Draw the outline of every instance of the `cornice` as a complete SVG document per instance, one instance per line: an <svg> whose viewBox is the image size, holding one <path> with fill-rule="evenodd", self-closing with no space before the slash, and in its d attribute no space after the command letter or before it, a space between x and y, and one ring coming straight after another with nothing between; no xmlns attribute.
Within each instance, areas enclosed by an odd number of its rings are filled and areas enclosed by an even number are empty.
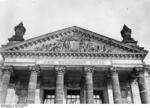
<svg viewBox="0 0 150 108"><path fill-rule="evenodd" d="M146 55L145 53L99 53L83 52L60 52L62 53L58 52L51 52L35 51L2 51L4 52L0 52L2 55L3 56L6 58L8 57L9 58L17 58L15 57L22 58L41 58L45 57L48 58L52 57L65 58L65 57L68 58L107 58L114 59L112 58L117 59L141 59L143 60Z"/></svg>

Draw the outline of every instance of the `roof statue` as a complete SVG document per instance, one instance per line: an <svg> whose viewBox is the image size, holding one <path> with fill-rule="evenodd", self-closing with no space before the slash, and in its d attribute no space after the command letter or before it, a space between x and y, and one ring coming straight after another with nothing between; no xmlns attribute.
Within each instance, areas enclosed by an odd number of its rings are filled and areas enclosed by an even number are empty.
<svg viewBox="0 0 150 108"><path fill-rule="evenodd" d="M138 42L134 40L131 36L132 30L125 25L124 24L122 31L121 29L121 33L123 40L122 42L127 43L136 43Z"/></svg>
<svg viewBox="0 0 150 108"><path fill-rule="evenodd" d="M15 33L15 35L14 35L10 38L7 40L12 41L24 41L23 35L25 34L26 30L23 24L23 22L20 23L16 26L14 27Z"/></svg>

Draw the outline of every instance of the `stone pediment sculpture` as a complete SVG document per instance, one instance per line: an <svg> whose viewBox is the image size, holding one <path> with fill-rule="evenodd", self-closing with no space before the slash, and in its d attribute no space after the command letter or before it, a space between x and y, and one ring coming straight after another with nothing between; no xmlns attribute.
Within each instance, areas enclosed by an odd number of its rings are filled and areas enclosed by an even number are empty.
<svg viewBox="0 0 150 108"><path fill-rule="evenodd" d="M84 29L79 27L74 26L72 27L66 28L61 30L36 37L13 45L4 47L1 50L0 48L1 51L15 53L13 52L26 53L41 53L45 54L54 53L70 53L72 54L83 53L104 54L111 54L109 55L116 54L132 54L136 53L138 54L140 53L144 55L142 56L146 56L147 52L147 51L138 46L134 46L115 40L90 31ZM122 33L124 37L124 40L133 40L130 36L131 30L124 27ZM22 37L24 33L23 27L19 33ZM18 35L17 32L16 35Z"/></svg>
<svg viewBox="0 0 150 108"><path fill-rule="evenodd" d="M123 38L122 42L127 43L137 43L131 36L132 30L125 25L124 24L123 28L120 33L121 33L122 38Z"/></svg>
<svg viewBox="0 0 150 108"><path fill-rule="evenodd" d="M56 42L45 44L43 44L39 46L35 47L35 49L33 50L38 51L42 51L57 52L106 52L108 53L112 51L112 49L108 47L107 46L107 45L103 43L99 43L99 42L90 38L88 38L84 36L67 36L69 37L64 37L55 41Z"/></svg>
<svg viewBox="0 0 150 108"><path fill-rule="evenodd" d="M14 35L10 38L7 40L12 41L24 41L23 35L25 34L26 30L23 24L23 22L20 23L16 26L14 27L15 35Z"/></svg>

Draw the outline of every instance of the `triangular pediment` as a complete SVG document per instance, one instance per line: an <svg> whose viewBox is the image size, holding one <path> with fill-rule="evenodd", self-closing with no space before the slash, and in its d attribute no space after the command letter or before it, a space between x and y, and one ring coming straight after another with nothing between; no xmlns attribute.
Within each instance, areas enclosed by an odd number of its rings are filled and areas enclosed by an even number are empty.
<svg viewBox="0 0 150 108"><path fill-rule="evenodd" d="M84 29L79 27L74 26L72 27L67 28L43 35L25 41L9 46L2 48L1 51L32 51L51 52L60 52L58 53L65 52L80 52L101 53L144 53L146 54L148 52L138 47L132 46L128 44L123 43L119 41L101 35Z"/></svg>

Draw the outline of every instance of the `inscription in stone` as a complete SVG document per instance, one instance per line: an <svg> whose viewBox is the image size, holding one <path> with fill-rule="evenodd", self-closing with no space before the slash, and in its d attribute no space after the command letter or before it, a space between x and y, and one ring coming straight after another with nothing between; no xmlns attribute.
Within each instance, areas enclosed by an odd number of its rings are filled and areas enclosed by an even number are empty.
<svg viewBox="0 0 150 108"><path fill-rule="evenodd" d="M46 60L40 61L41 60L37 61L37 64L52 65L111 65L111 61L107 60L90 60L80 59L76 59L72 60L71 58L71 60L67 59L69 60L61 59L55 60L57 59L53 60L54 59L50 60Z"/></svg>
<svg viewBox="0 0 150 108"><path fill-rule="evenodd" d="M137 67L142 66L142 64L141 60L115 60L99 59L57 59L59 58L55 59L50 58L52 59L20 59L22 58L9 59L11 58L7 59L6 57L5 61L5 65L17 65L21 66L25 65L26 62L26 65L36 65L34 64L41 65L111 65L119 67L126 67L124 66L131 67Z"/></svg>

